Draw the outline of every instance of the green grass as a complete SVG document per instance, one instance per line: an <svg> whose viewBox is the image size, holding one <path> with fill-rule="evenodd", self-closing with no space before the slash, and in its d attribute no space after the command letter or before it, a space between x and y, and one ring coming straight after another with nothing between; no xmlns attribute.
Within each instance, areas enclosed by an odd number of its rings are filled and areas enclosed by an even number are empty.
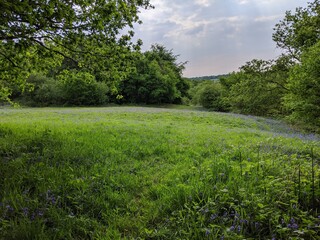
<svg viewBox="0 0 320 240"><path fill-rule="evenodd" d="M284 124L274 120L231 114L214 113L184 109L170 109L138 107L109 107L99 108L0 109L0 239L317 239L320 232L320 172L319 168L320 150L319 137L312 135L303 135L292 130Z"/></svg>

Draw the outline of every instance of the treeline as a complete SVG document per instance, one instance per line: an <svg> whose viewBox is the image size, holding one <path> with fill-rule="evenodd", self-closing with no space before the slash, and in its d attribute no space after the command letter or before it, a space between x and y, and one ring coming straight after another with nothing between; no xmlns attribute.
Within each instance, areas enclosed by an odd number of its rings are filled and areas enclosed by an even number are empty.
<svg viewBox="0 0 320 240"><path fill-rule="evenodd" d="M184 63L177 63L177 57L171 50L167 50L164 46L156 44L151 47L150 51L142 53L137 51L126 54L130 54L130 68L120 81L111 81L101 71L91 72L85 69L80 69L71 62L66 59L63 60L61 65L50 69L47 74L40 72L35 72L28 77L26 81L28 89L13 91L12 96L14 101L18 102L23 105L34 106L80 106L101 105L111 103L161 104L166 103L170 103L181 104L188 95L189 86L189 82L181 76L184 68Z"/></svg>
<svg viewBox="0 0 320 240"><path fill-rule="evenodd" d="M191 90L192 100L194 104L199 104L212 110L225 111L262 116L273 116L284 117L293 123L313 131L319 132L320 126L320 12L320 1L316 0L310 3L307 8L297 8L294 13L288 11L283 19L274 28L273 40L276 42L277 46L284 50L284 54L276 59L267 61L255 59L242 66L238 72L233 72L229 76L220 78L218 82L206 81L196 84Z"/></svg>
<svg viewBox="0 0 320 240"><path fill-rule="evenodd" d="M187 78L190 80L200 81L205 80L217 80L221 78L222 77L226 77L230 74L221 74L219 75L213 75L207 76L193 77Z"/></svg>

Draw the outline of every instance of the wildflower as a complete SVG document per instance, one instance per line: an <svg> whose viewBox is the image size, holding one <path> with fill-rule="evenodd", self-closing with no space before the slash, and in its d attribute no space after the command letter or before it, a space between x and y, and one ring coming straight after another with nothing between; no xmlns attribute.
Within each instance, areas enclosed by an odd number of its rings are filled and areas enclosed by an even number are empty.
<svg viewBox="0 0 320 240"><path fill-rule="evenodd" d="M240 223L244 224L248 224L248 220L244 219L242 219L241 218Z"/></svg>
<svg viewBox="0 0 320 240"><path fill-rule="evenodd" d="M259 229L258 228L260 227L260 223L259 222L255 222L255 228Z"/></svg>
<svg viewBox="0 0 320 240"><path fill-rule="evenodd" d="M38 210L37 213L37 215L41 217L42 215L43 217L44 213L42 210Z"/></svg>
<svg viewBox="0 0 320 240"><path fill-rule="evenodd" d="M29 211L27 207L25 207L22 209L23 213L24 216L28 216Z"/></svg>
<svg viewBox="0 0 320 240"><path fill-rule="evenodd" d="M239 234L241 232L241 228L240 224L237 228Z"/></svg>
<svg viewBox="0 0 320 240"><path fill-rule="evenodd" d="M13 212L14 210L12 206L8 205L6 205L6 209L10 212Z"/></svg>
<svg viewBox="0 0 320 240"><path fill-rule="evenodd" d="M208 210L210 209L206 208L202 210L202 214L204 215L210 211Z"/></svg>
<svg viewBox="0 0 320 240"><path fill-rule="evenodd" d="M235 226L232 225L230 228L230 231L234 231L235 230Z"/></svg>
<svg viewBox="0 0 320 240"><path fill-rule="evenodd" d="M293 230L297 230L299 227L297 223L294 223L290 224L290 223L286 226L289 228Z"/></svg>
<svg viewBox="0 0 320 240"><path fill-rule="evenodd" d="M215 220L218 216L217 214L211 214L210 218L210 222L211 221Z"/></svg>
<svg viewBox="0 0 320 240"><path fill-rule="evenodd" d="M210 235L211 231L208 229L206 229L205 234L206 236Z"/></svg>

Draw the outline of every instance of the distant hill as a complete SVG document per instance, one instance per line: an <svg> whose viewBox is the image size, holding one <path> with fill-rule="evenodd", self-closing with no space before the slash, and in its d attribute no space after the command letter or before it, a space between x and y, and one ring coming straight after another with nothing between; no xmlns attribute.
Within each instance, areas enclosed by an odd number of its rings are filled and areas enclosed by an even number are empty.
<svg viewBox="0 0 320 240"><path fill-rule="evenodd" d="M192 77L187 79L199 81L200 80L216 80L222 77L226 77L230 75L228 74L223 74L219 75L214 75L208 76Z"/></svg>

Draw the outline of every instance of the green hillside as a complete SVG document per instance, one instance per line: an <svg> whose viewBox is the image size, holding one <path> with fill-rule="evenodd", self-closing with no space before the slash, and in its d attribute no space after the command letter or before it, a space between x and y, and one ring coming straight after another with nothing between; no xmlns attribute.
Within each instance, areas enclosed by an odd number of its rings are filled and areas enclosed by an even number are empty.
<svg viewBox="0 0 320 240"><path fill-rule="evenodd" d="M275 120L241 115L198 111L193 110L138 107L109 107L105 108L90 108L0 109L0 239L317 239L320 233L320 166L320 149L319 138L314 135L305 135L295 131L283 123Z"/></svg>

